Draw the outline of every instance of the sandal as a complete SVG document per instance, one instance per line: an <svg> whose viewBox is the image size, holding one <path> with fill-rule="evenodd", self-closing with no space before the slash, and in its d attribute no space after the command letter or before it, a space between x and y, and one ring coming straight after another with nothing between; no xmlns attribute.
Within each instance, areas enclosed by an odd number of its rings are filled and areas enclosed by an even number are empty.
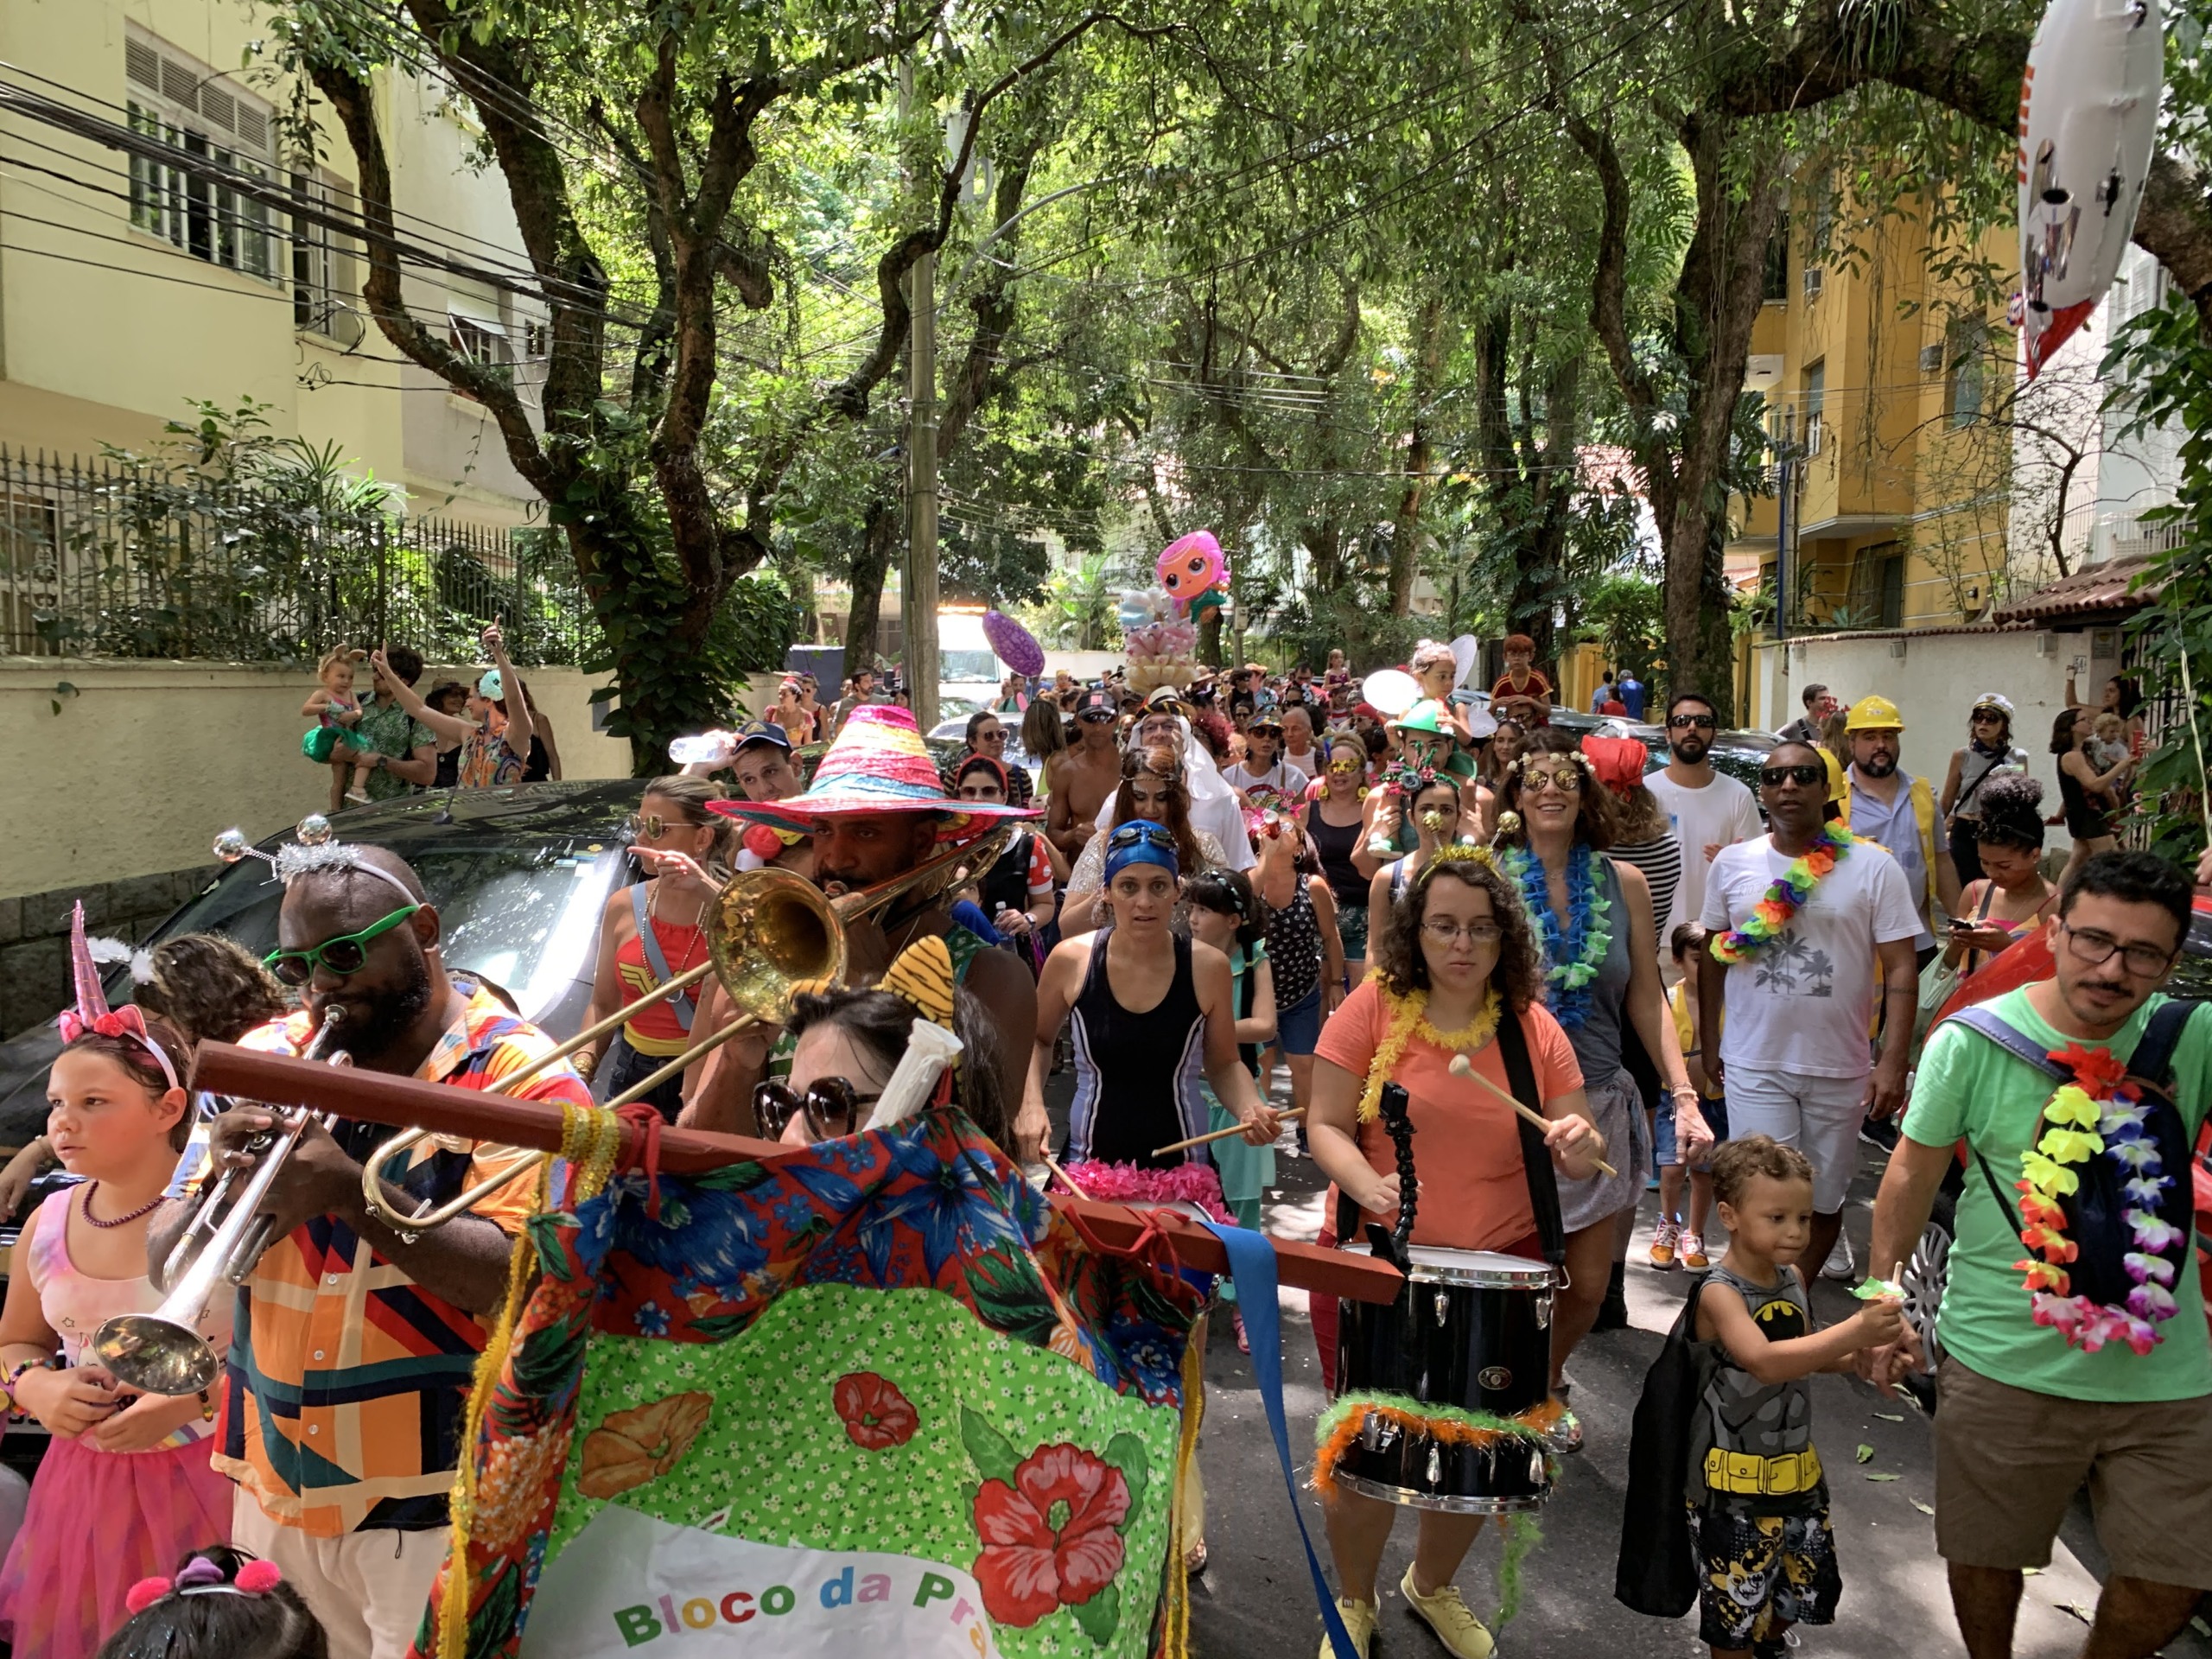
<svg viewBox="0 0 2212 1659"><path fill-rule="evenodd" d="M1237 1348L1240 1353L1248 1356L1252 1352L1245 1325L1240 1311L1233 1313L1233 1327Z"/></svg>
<svg viewBox="0 0 2212 1659"><path fill-rule="evenodd" d="M1192 1545L1185 1553L1185 1567L1187 1577L1197 1578L1205 1574L1209 1560L1207 1547L1202 1537Z"/></svg>

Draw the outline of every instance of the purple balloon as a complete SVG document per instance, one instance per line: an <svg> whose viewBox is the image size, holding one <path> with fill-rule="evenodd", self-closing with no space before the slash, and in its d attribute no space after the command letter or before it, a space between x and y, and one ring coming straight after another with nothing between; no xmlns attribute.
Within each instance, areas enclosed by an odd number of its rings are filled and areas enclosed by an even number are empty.
<svg viewBox="0 0 2212 1659"><path fill-rule="evenodd" d="M1041 674L1046 664L1042 648L1025 627L1014 620L994 609L986 612L982 621L982 629L995 653L1013 671L1031 678Z"/></svg>

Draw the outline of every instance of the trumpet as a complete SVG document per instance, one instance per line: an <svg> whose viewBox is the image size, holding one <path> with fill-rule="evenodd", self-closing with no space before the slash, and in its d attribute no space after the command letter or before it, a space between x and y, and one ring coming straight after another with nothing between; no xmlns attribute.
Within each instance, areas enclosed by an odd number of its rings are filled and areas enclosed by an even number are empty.
<svg viewBox="0 0 2212 1659"><path fill-rule="evenodd" d="M219 1284L241 1285L274 1240L275 1218L260 1209L270 1186L304 1135L314 1115L303 1109L291 1114L282 1128L255 1136L248 1148L262 1154L236 1192L241 1172L230 1168L197 1201L188 1225L164 1262L163 1280L173 1286L156 1311L114 1316L97 1329L92 1344L95 1356L120 1382L149 1394L176 1396L202 1392L219 1374L222 1358L197 1327ZM325 1059L344 1018L342 1007L328 1009L303 1058ZM342 1054L330 1059L331 1064L348 1063Z"/></svg>
<svg viewBox="0 0 2212 1659"><path fill-rule="evenodd" d="M934 896L995 862L1012 840L1014 825L1009 819L970 842L953 847L910 870L856 892L828 896L808 880L772 867L737 874L723 885L709 913L709 961L672 978L493 1085L504 1093L631 1019L642 1008L677 995L713 972L740 1013L738 1017L683 1051L606 1105L614 1110L643 1097L709 1052L753 1027L781 1022L796 988L809 982L834 985L847 977L849 931L856 922L910 895ZM534 1160L489 1178L440 1205L423 1205L410 1214L393 1208L381 1172L392 1156L429 1137L429 1130L405 1129L382 1144L361 1166L365 1206L406 1242L472 1209L492 1193L535 1170Z"/></svg>

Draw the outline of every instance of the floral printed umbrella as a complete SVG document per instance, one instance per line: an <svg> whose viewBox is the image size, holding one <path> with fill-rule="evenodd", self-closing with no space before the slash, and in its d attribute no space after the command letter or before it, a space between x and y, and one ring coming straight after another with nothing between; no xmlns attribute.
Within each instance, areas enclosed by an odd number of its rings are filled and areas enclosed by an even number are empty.
<svg viewBox="0 0 2212 1659"><path fill-rule="evenodd" d="M541 1274L483 1405L471 1489L456 1505L460 1576L449 1560L415 1653L567 1659L626 1652L667 1636L719 1637L682 1649L705 1656L766 1641L778 1655L1141 1656L1150 1650L1172 1554L1184 1351L1201 1294L1173 1273L1093 1251L963 1117L933 1112L893 1129L822 1144L772 1168L742 1164L687 1181L660 1178L656 1218L643 1176L626 1175L533 1224Z"/></svg>

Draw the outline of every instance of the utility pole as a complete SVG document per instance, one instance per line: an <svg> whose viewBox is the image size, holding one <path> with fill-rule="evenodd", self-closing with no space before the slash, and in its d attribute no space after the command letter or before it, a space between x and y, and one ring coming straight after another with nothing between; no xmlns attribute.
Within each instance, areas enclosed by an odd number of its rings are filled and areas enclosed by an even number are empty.
<svg viewBox="0 0 2212 1659"><path fill-rule="evenodd" d="M911 317L909 339L908 545L902 584L905 680L918 727L926 735L938 719L938 527L935 308L935 252L925 251L910 269L907 283ZM905 114L912 93L912 65L909 59L901 68L901 112ZM934 207L934 191L927 198Z"/></svg>

